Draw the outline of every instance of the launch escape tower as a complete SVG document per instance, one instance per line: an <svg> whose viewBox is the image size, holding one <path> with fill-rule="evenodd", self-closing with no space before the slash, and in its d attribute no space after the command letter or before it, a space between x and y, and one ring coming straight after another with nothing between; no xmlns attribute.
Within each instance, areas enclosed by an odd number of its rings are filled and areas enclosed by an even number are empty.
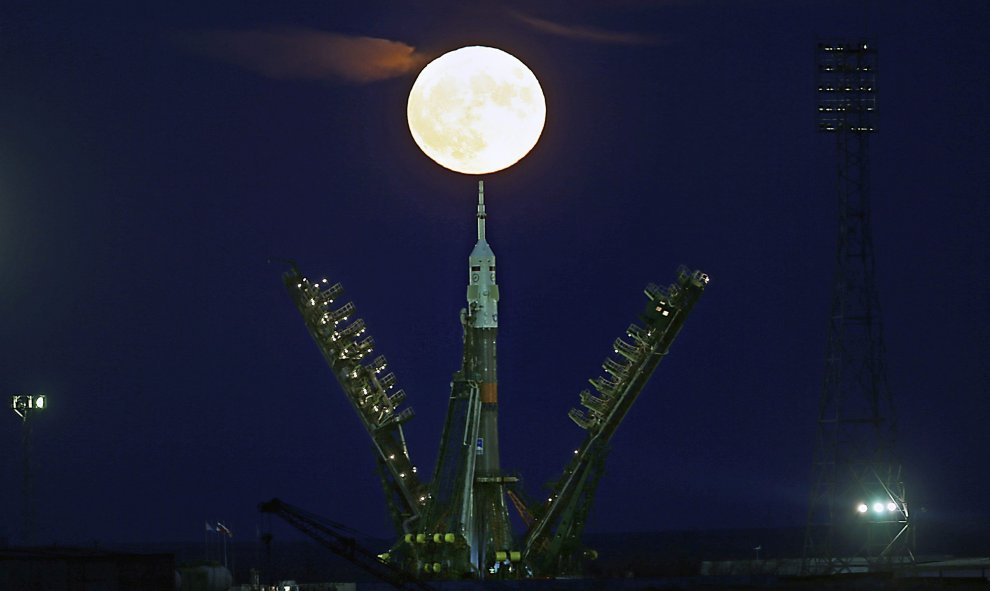
<svg viewBox="0 0 990 591"><path fill-rule="evenodd" d="M572 409L568 416L587 433L544 502L528 502L518 478L501 472L498 439L497 341L499 288L496 282L495 256L487 241L483 182L479 182L477 213L477 241L469 257L467 305L459 314L463 332L463 352L460 369L453 374L449 401L435 469L430 483L421 482L407 448L401 425L413 416L412 408L399 409L406 395L395 387L396 380L382 355L364 365L375 345L361 319L351 320L355 312L354 303L335 304L343 290L341 284L307 280L293 267L282 278L310 333L373 442L376 461L398 541L382 558L388 565L416 577L443 579L543 576L580 573L582 561L595 553L582 547L580 539L609 448L609 441L671 345L709 281L705 273L679 268L676 283L664 288L651 284L644 290L648 300L640 318L642 324L633 324L612 345L613 354L602 365L605 375L588 380L596 393L584 389L579 397L584 410ZM276 499L261 509L275 513L332 550L338 545L316 526L313 517ZM523 534L514 533L510 524L506 496L528 528Z"/></svg>
<svg viewBox="0 0 990 591"><path fill-rule="evenodd" d="M877 106L876 101L877 49L866 40L848 42L825 42L817 44L818 130L836 138L839 216L837 248L826 351L824 380L819 409L817 436L802 569L805 574L835 574L863 568L882 569L913 558L908 506L895 451L896 422L892 397L887 386L884 364L884 348L879 299L874 280L874 259L870 220L869 138L876 130Z"/></svg>

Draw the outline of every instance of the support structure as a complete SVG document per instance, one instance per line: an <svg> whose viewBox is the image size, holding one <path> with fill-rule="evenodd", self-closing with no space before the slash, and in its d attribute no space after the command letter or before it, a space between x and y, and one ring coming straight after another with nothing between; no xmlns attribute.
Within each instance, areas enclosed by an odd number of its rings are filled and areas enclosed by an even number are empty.
<svg viewBox="0 0 990 591"><path fill-rule="evenodd" d="M542 576L580 575L582 560L594 555L594 551L584 549L580 540L599 480L603 474L610 440L675 340L689 314L707 286L709 279L706 274L681 267L678 272L677 281L666 288L651 284L644 291L648 301L640 317L641 324L631 324L625 332L625 338L619 336L612 344L613 355L606 358L602 365L604 375L588 380L596 393L585 390L578 396L584 409L572 409L568 414L575 423L586 431L586 437L552 489L546 502L532 510L535 519L524 538L523 560L535 574Z"/></svg>
<svg viewBox="0 0 990 591"><path fill-rule="evenodd" d="M706 274L681 267L676 282L665 289L651 284L644 290L648 300L640 319L612 344L612 355L603 362L604 375L590 380L597 394L584 390L579 396L585 410L573 410L568 414L586 433L585 441L577 449L545 503L527 503L518 477L503 473L499 450L497 355L499 285L496 280L495 257L486 237L487 216L483 184L480 180L477 210L477 240L468 259L467 306L459 313L464 345L460 367L453 375L436 468L428 485L419 481L405 445L401 424L411 416L411 409L398 410L404 396L401 390L393 392L395 376L383 373L386 361L381 356L366 366L362 362L374 346L362 320L350 320L356 308L350 303L339 306L334 303L343 288L326 280L313 282L301 276L294 267L284 275L285 283L313 338L373 441L386 495L399 538L387 554L388 564L418 578L438 579L551 577L581 572L582 560L590 554L579 542L604 465L611 437L658 366L708 282ZM521 536L513 532L507 512L510 501L528 528ZM299 520L289 522L313 536L311 526ZM299 511L279 512L285 517Z"/></svg>
<svg viewBox="0 0 990 591"><path fill-rule="evenodd" d="M877 49L866 40L818 43L817 50L818 92L818 130L836 138L839 227L826 350L824 380L819 409L817 436L802 569L805 574L829 574L890 568L901 562L913 560L908 504L895 450L896 422L893 400L886 381L882 319L874 275L874 259L870 217L869 137L877 130Z"/></svg>
<svg viewBox="0 0 990 591"><path fill-rule="evenodd" d="M32 444L32 418L37 411L45 410L47 403L47 396L41 395L16 395L11 397L11 407L22 420L22 506L20 539L23 545L28 546L34 543L34 538L36 523L36 515L34 499L33 461Z"/></svg>
<svg viewBox="0 0 990 591"><path fill-rule="evenodd" d="M404 391L396 388L396 376L387 372L387 359L380 355L369 363L364 363L374 349L374 339L366 334L365 322L361 319L351 319L357 310L353 303L337 304L337 299L344 293L341 283L331 284L325 279L313 282L301 275L294 265L282 278L312 337L371 439L393 525L399 534L410 531L427 500L427 490L417 477L417 469L410 458L401 425L414 416L411 407L400 408L405 398Z"/></svg>

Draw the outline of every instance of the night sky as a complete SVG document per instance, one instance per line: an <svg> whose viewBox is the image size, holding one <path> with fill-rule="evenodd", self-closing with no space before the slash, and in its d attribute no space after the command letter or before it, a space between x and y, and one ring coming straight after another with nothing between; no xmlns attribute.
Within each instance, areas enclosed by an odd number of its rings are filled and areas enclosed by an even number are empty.
<svg viewBox="0 0 990 591"><path fill-rule="evenodd" d="M206 521L224 520L239 540L255 537L257 503L275 496L377 536L391 532L369 441L282 286L283 259L295 259L305 275L342 282L417 415L405 428L412 458L424 475L432 473L453 370L458 369L468 255L474 243L477 178L442 169L416 147L405 123L405 101L419 67L435 56L465 45L493 45L520 57L540 79L549 106L546 128L534 151L512 168L485 176L489 241L498 258L500 290L499 390L502 464L538 499L585 434L566 417L617 338L642 310L646 283L670 284L680 263L706 271L712 281L665 360L617 433L587 530L608 532L802 525L806 517L836 241L835 140L815 131L814 45L819 38L869 35L880 50L880 131L872 140L873 229L890 387L897 406L908 496L919 516L987 524L990 321L990 201L988 2L692 1L394 3L126 2L80 3L4 2L0 10L0 388L3 394L46 393L51 407L33 420L37 542L72 544L200 539ZM18 540L21 502L21 423L9 408L0 417L0 539Z"/></svg>

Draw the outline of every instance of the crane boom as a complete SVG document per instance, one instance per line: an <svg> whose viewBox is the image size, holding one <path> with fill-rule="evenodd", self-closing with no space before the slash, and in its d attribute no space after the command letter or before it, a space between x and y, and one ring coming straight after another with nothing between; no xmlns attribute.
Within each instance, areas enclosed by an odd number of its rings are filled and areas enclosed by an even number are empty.
<svg viewBox="0 0 990 591"><path fill-rule="evenodd" d="M357 542L355 538L349 535L349 528L293 506L274 497L269 501L259 504L258 508L260 512L274 514L336 554L346 559L364 570L398 589L410 591L433 591L432 587L414 576L383 561L380 557Z"/></svg>

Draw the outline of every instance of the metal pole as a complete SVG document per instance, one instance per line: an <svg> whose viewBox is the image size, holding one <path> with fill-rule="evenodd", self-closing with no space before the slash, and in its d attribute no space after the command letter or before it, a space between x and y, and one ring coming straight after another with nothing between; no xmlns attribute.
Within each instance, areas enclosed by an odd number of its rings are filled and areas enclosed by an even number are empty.
<svg viewBox="0 0 990 591"><path fill-rule="evenodd" d="M22 442L23 464L22 497L22 523L21 540L23 545L28 546L34 542L34 523L33 480L31 461L31 423L29 419L29 413L25 413L22 422Z"/></svg>

